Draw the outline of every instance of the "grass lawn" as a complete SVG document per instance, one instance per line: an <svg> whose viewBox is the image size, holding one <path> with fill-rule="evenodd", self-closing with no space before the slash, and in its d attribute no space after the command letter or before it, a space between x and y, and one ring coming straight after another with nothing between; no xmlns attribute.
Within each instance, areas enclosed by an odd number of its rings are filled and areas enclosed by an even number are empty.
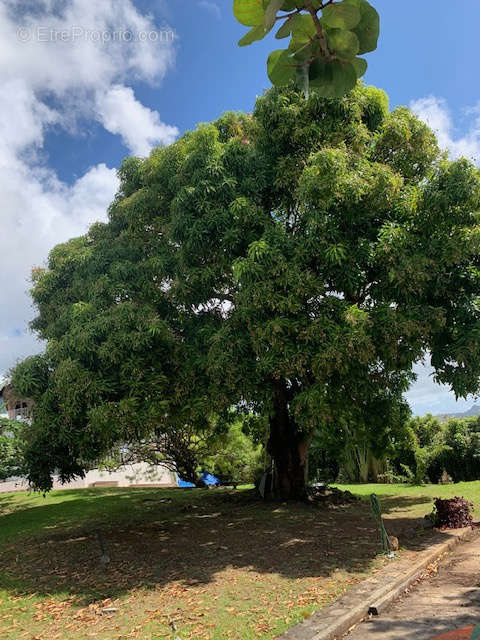
<svg viewBox="0 0 480 640"><path fill-rule="evenodd" d="M380 496L390 531L397 534L409 521L430 511L433 497L463 495L480 506L480 482L455 485L413 488L403 485L355 485L347 488L366 499L349 506L326 509L299 504L263 504L255 500L251 491L214 490L106 489L54 491L46 497L24 493L0 494L0 638L7 640L87 640L153 639L248 640L273 638L288 627L334 600L384 561L376 556L379 550L378 537L369 511L368 496L373 490ZM111 562L102 566L97 531L101 530ZM406 553L415 554L415 542L406 542Z"/></svg>
<svg viewBox="0 0 480 640"><path fill-rule="evenodd" d="M368 499L371 493L376 493L380 500L386 517L392 519L422 517L432 511L434 498L445 498L460 496L464 497L474 504L474 520L480 520L480 481L474 482L464 482L448 485L435 485L413 486L403 484L387 485L370 484L354 485L335 485L344 490L349 490L353 493L363 498Z"/></svg>

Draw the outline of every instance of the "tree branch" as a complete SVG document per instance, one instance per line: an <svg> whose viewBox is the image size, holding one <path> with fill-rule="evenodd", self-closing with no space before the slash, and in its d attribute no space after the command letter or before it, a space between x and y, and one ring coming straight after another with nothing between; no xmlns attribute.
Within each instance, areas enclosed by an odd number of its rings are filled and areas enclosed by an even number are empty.
<svg viewBox="0 0 480 640"><path fill-rule="evenodd" d="M321 50L323 55L326 60L330 61L333 57L328 48L328 47L323 29L317 14L319 9L315 9L312 4L312 0L305 0L305 8L307 9L311 16L317 31L317 38L319 42ZM331 4L329 2L321 7L322 8L328 4Z"/></svg>
<svg viewBox="0 0 480 640"><path fill-rule="evenodd" d="M297 8L296 10L290 13L284 15L278 16L275 19L275 21L284 20L284 19L288 19L297 15L301 12L301 11L302 10Z"/></svg>

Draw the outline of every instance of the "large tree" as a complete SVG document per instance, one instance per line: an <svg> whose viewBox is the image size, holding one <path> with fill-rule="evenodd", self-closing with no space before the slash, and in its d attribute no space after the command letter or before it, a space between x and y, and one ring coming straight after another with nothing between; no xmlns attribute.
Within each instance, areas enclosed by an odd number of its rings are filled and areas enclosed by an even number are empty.
<svg viewBox="0 0 480 640"><path fill-rule="evenodd" d="M363 415L381 398L397 402L414 364L429 351L438 381L449 384L459 396L478 391L480 371L480 280L479 173L465 160L450 162L440 154L433 133L404 107L389 113L387 97L381 90L359 86L343 99L323 99L314 90L308 98L291 86L273 89L258 99L252 115L230 113L187 134L170 147L155 149L147 159L129 158L120 169L121 186L105 224L94 224L86 235L54 248L46 268L34 272L33 298L39 313L33 327L47 343L46 354L19 365L13 379L20 392L37 399L27 456L31 482L46 489L55 468L67 480L117 443L139 440L189 423L204 429L213 411L219 416L233 408L269 417L268 449L274 461L276 493L286 498L304 495L310 442L316 430L333 425L340 415Z"/></svg>

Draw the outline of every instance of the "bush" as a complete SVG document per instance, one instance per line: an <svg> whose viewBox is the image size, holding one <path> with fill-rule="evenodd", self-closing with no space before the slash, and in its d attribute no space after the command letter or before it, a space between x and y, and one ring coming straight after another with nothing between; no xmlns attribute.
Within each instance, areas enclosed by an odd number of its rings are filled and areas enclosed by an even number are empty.
<svg viewBox="0 0 480 640"><path fill-rule="evenodd" d="M445 441L445 427L435 418L429 414L425 417L412 419L406 424L404 438L397 443L390 459L394 472L407 475L407 481L414 485L419 485L425 482L438 483L446 464L446 457L450 454L451 448Z"/></svg>
<svg viewBox="0 0 480 640"><path fill-rule="evenodd" d="M377 478L377 482L383 484L405 484L409 481L406 475L398 474L391 470L387 470L386 472L379 474Z"/></svg>
<svg viewBox="0 0 480 640"><path fill-rule="evenodd" d="M442 528L448 528L453 529L471 526L473 519L471 512L474 505L462 497L455 497L450 499L435 499L434 504L435 526Z"/></svg>
<svg viewBox="0 0 480 640"><path fill-rule="evenodd" d="M226 433L220 435L211 441L209 447L209 454L201 460L201 467L220 479L222 484L233 485L254 483L263 467L263 450L261 445L256 445L242 430L243 421L237 421L231 425Z"/></svg>
<svg viewBox="0 0 480 640"><path fill-rule="evenodd" d="M340 470L339 463L339 452L340 446L333 446L323 435L317 433L314 437L309 452L309 460L308 465L309 477L309 481L314 482L336 482L338 478Z"/></svg>
<svg viewBox="0 0 480 640"><path fill-rule="evenodd" d="M442 473L439 480L439 484L452 484L453 482L453 480L446 470L444 469L442 472Z"/></svg>
<svg viewBox="0 0 480 640"><path fill-rule="evenodd" d="M445 443L448 447L448 452L445 457L444 466L448 474L452 477L455 482L476 480L480 478L480 417L474 418L448 420L445 431Z"/></svg>
<svg viewBox="0 0 480 640"><path fill-rule="evenodd" d="M23 474L24 461L23 458L23 424L17 421L0 418L0 482L10 477L17 477Z"/></svg>

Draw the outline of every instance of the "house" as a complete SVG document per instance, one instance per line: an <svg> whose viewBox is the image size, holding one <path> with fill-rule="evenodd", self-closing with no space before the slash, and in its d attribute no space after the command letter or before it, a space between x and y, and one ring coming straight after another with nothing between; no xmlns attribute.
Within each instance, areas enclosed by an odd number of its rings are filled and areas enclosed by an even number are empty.
<svg viewBox="0 0 480 640"><path fill-rule="evenodd" d="M121 467L114 471L98 469L91 470L86 473L84 478L78 478L66 484L61 484L57 476L53 477L53 490L64 489L102 488L119 487L142 488L157 487L170 488L178 486L177 474L163 465L150 465L146 463L136 463ZM5 482L0 482L0 493L28 490L28 482L22 478L15 478Z"/></svg>
<svg viewBox="0 0 480 640"><path fill-rule="evenodd" d="M22 398L15 393L11 384L8 378L0 378L0 417L8 418L14 420L29 421L32 415L33 403L32 399Z"/></svg>
<svg viewBox="0 0 480 640"><path fill-rule="evenodd" d="M5 386L5 382L3 378L0 377L0 418L8 419L8 413L7 409L6 404L3 397L3 390Z"/></svg>

